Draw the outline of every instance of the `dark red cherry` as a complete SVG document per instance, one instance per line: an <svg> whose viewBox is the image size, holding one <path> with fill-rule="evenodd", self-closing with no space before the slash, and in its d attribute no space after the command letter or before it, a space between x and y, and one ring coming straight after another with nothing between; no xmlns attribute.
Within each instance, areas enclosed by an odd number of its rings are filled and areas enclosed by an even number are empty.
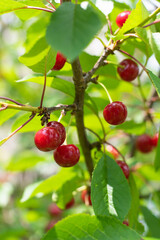
<svg viewBox="0 0 160 240"><path fill-rule="evenodd" d="M75 203L75 201L73 197L66 205L65 209L68 209L72 207Z"/></svg>
<svg viewBox="0 0 160 240"><path fill-rule="evenodd" d="M55 128L58 132L60 136L60 146L65 140L66 136L66 132L64 127L60 122L54 121L52 121L48 123L47 126L47 127L51 127Z"/></svg>
<svg viewBox="0 0 160 240"><path fill-rule="evenodd" d="M129 178L130 172L128 165L124 162L119 160L116 161L119 166L122 170L124 174L127 179Z"/></svg>
<svg viewBox="0 0 160 240"><path fill-rule="evenodd" d="M152 139L149 135L145 134L142 135L137 137L136 142L136 147L139 151L143 153L147 153L151 151L152 151L153 148Z"/></svg>
<svg viewBox="0 0 160 240"><path fill-rule="evenodd" d="M48 211L51 216L58 216L62 214L62 210L54 203L53 203L49 205L48 210Z"/></svg>
<svg viewBox="0 0 160 240"><path fill-rule="evenodd" d="M159 134L157 132L152 138L152 143L153 147L156 147L158 143Z"/></svg>
<svg viewBox="0 0 160 240"><path fill-rule="evenodd" d="M58 70L62 69L66 61L66 58L59 52L58 52L56 58L56 60L55 64L51 70Z"/></svg>
<svg viewBox="0 0 160 240"><path fill-rule="evenodd" d="M44 151L50 151L56 149L60 144L60 137L58 132L55 128L49 127L45 127L41 129L36 133L34 138L35 144L39 150Z"/></svg>
<svg viewBox="0 0 160 240"><path fill-rule="evenodd" d="M132 11L123 11L125 12L121 12L120 15L119 13L116 19L116 24L119 25L117 26L121 28L127 19L131 12Z"/></svg>
<svg viewBox="0 0 160 240"><path fill-rule="evenodd" d="M105 119L108 123L112 125L116 125L120 124L124 122L127 116L127 109L125 105L121 102L120 101L117 101L113 102L108 105L104 108L103 115Z"/></svg>
<svg viewBox="0 0 160 240"><path fill-rule="evenodd" d="M118 73L122 79L129 82L135 80L139 73L139 69L138 66L133 60L129 59L127 59L123 60L121 63L120 61L120 65L117 69ZM120 66L124 66L124 68L122 67Z"/></svg>
<svg viewBox="0 0 160 240"><path fill-rule="evenodd" d="M82 201L87 205L92 205L91 199L91 195L88 193L87 189L86 189L82 191L81 196Z"/></svg>
<svg viewBox="0 0 160 240"><path fill-rule="evenodd" d="M54 152L54 158L57 164L63 167L71 167L75 165L79 160L80 156L80 153L79 148L72 144L68 144L70 145L62 145L57 148Z"/></svg>

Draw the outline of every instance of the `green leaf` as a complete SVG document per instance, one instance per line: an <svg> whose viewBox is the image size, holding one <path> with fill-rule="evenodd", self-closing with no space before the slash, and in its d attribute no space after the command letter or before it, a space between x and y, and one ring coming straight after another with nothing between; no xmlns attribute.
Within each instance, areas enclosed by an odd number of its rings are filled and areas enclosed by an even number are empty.
<svg viewBox="0 0 160 240"><path fill-rule="evenodd" d="M136 26L135 31L139 37L147 46L146 51L149 53L147 54L149 57L152 52L150 41L151 36L152 34L150 30L151 29L146 29L141 27L137 27Z"/></svg>
<svg viewBox="0 0 160 240"><path fill-rule="evenodd" d="M139 0L138 4L137 2L136 8L131 11L131 13L126 21L123 25L123 26L120 30L116 37L117 38L123 36L123 34L136 27L140 25L149 15L149 13L145 7L142 1L140 0Z"/></svg>
<svg viewBox="0 0 160 240"><path fill-rule="evenodd" d="M67 185L71 186L71 182L77 182L77 184L75 184L75 188L72 184L72 189L76 190L78 182L80 181L80 179L76 172L73 168L67 169L64 168L57 174L53 176L52 176L45 180L41 182L30 185L26 188L24 192L22 197L21 202L24 202L31 198L35 197L36 196L41 197L48 194L52 192L57 192L61 190L63 188L64 184L69 184ZM66 198L62 204L62 201L61 200L60 205L62 205L70 200L70 195L68 200L67 198Z"/></svg>
<svg viewBox="0 0 160 240"><path fill-rule="evenodd" d="M1 125L14 116L20 111L12 109L6 109L8 110L0 111L0 125Z"/></svg>
<svg viewBox="0 0 160 240"><path fill-rule="evenodd" d="M160 62L160 43L159 45L160 39L160 33L152 33L151 41L151 45L153 52L155 55L155 56L157 60L159 64Z"/></svg>
<svg viewBox="0 0 160 240"><path fill-rule="evenodd" d="M156 90L158 95L160 96L160 78L153 74L152 71L151 72L148 68L147 70L149 73L150 79L154 86Z"/></svg>
<svg viewBox="0 0 160 240"><path fill-rule="evenodd" d="M126 239L133 240L140 240L140 236L135 232L126 226L125 226L115 219L110 217L102 217L96 218L95 216L91 216L86 214L76 214L78 215L73 215L64 219L56 224L44 237L42 240L76 240L110 240L119 240L117 239L126 240Z"/></svg>
<svg viewBox="0 0 160 240"><path fill-rule="evenodd" d="M20 62L21 62L30 68L35 72L41 73L45 73L45 68L47 73L54 65L57 53L52 49L50 48L46 42L45 37L40 38L29 51L19 58Z"/></svg>
<svg viewBox="0 0 160 240"><path fill-rule="evenodd" d="M112 215L122 220L125 218L130 208L131 202L131 195L128 183L121 169L115 161L106 155L104 155L98 163L93 173L93 175L91 187L91 195L92 203L94 210L95 214L98 215L107 216Z"/></svg>
<svg viewBox="0 0 160 240"><path fill-rule="evenodd" d="M156 150L156 154L154 162L154 167L156 171L160 168L160 136L158 139L158 144ZM159 132L159 137L160 135L160 130Z"/></svg>
<svg viewBox="0 0 160 240"><path fill-rule="evenodd" d="M151 211L145 207L143 206L142 205L141 209L145 219L145 221L148 226L149 230L151 233L153 237L160 237L160 219L153 215Z"/></svg>
<svg viewBox="0 0 160 240"><path fill-rule="evenodd" d="M130 174L129 180L129 184L130 186L132 199L131 203L131 207L128 215L129 222L129 226L132 228L137 229L138 216L139 210L139 193L137 188L136 183L132 174Z"/></svg>
<svg viewBox="0 0 160 240"><path fill-rule="evenodd" d="M7 169L5 170L14 171L24 171L35 166L38 162L45 161L45 157L43 157L29 151L28 152L24 152L21 154L17 156L17 155L12 158L9 163L5 168Z"/></svg>
<svg viewBox="0 0 160 240"><path fill-rule="evenodd" d="M89 6L85 10L81 8L81 6L77 4L69 3L64 3L52 14L51 21L48 27L46 36L48 42L52 47L58 51L62 52L70 61L73 61L82 51L89 43L97 32L99 31L105 22L105 18L102 19L99 14L93 7Z"/></svg>
<svg viewBox="0 0 160 240"><path fill-rule="evenodd" d="M20 9L26 6L25 4L15 1L11 0L2 0L4 1L0 1L0 14L2 14L10 12L15 10Z"/></svg>
<svg viewBox="0 0 160 240"><path fill-rule="evenodd" d="M144 133L145 131L145 127L144 123L137 123L132 120L131 121L127 121L124 123L118 126L114 127L114 129L120 129L125 131L126 133L139 135Z"/></svg>

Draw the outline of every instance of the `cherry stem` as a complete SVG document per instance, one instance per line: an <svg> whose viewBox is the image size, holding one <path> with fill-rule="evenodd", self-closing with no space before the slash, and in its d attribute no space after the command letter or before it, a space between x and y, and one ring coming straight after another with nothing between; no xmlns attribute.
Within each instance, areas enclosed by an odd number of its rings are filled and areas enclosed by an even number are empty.
<svg viewBox="0 0 160 240"><path fill-rule="evenodd" d="M113 147L119 154L122 158L125 163L126 163L126 161L124 155L112 144L107 141L104 142L104 143Z"/></svg>
<svg viewBox="0 0 160 240"><path fill-rule="evenodd" d="M95 37L101 42L104 47L105 49L106 47L106 46L104 42L103 43L102 39L97 36Z"/></svg>
<svg viewBox="0 0 160 240"><path fill-rule="evenodd" d="M32 9L44 11L52 13L56 10L55 9L51 10L51 9L44 8L32 6L24 6L26 7L19 8L16 10L25 9Z"/></svg>
<svg viewBox="0 0 160 240"><path fill-rule="evenodd" d="M42 108L44 97L46 86L47 77L46 68L47 62L47 58L46 56L45 64L45 68L44 81L43 89L41 98L40 107L41 108Z"/></svg>
<svg viewBox="0 0 160 240"><path fill-rule="evenodd" d="M113 32L111 22L108 16L106 17L110 31L110 32L113 36Z"/></svg>
<svg viewBox="0 0 160 240"><path fill-rule="evenodd" d="M13 132L6 138L2 140L2 141L1 145L5 143L7 141L20 130L27 124L35 117L36 113L33 112L30 118L28 119L30 120L28 120Z"/></svg>
<svg viewBox="0 0 160 240"><path fill-rule="evenodd" d="M1 111L2 111L7 109L7 106L3 106L5 107L1 107L0 110Z"/></svg>
<svg viewBox="0 0 160 240"><path fill-rule="evenodd" d="M111 104L113 102L109 93L107 89L104 85L105 84L103 84L100 82L97 83L102 86L105 91L106 92L110 102Z"/></svg>
<svg viewBox="0 0 160 240"><path fill-rule="evenodd" d="M0 99L7 100L21 106L24 106L24 104L22 104L10 98L6 97L0 96Z"/></svg>
<svg viewBox="0 0 160 240"><path fill-rule="evenodd" d="M89 128L85 127L85 129L92 133L99 139L99 140L101 144L102 140L98 134Z"/></svg>
<svg viewBox="0 0 160 240"><path fill-rule="evenodd" d="M68 125L66 131L66 135L65 144L67 144L67 140L69 131L69 129L71 125L74 115L71 115Z"/></svg>
<svg viewBox="0 0 160 240"><path fill-rule="evenodd" d="M160 23L160 19L159 19L157 20L156 20L151 23L144 26L142 27L145 28L146 28L150 26L155 24Z"/></svg>
<svg viewBox="0 0 160 240"><path fill-rule="evenodd" d="M106 61L106 64L112 64L117 66L123 69L126 67L123 65L119 65L121 64L110 61Z"/></svg>
<svg viewBox="0 0 160 240"><path fill-rule="evenodd" d="M56 10L55 6L48 0L45 0L54 8L52 9Z"/></svg>

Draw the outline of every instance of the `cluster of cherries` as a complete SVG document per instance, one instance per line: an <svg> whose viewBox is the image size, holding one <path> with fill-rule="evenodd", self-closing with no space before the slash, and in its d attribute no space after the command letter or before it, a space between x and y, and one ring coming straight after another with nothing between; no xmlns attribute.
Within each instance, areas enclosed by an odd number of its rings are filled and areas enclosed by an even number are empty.
<svg viewBox="0 0 160 240"><path fill-rule="evenodd" d="M157 147L159 135L157 132L153 137L149 136L148 134L144 134L140 136L137 137L136 142L136 147L140 152L144 153L148 153L152 151L155 147Z"/></svg>
<svg viewBox="0 0 160 240"><path fill-rule="evenodd" d="M54 153L54 158L57 164L63 167L71 167L75 165L79 160L80 156L80 152L78 148L78 147L73 144L61 145L64 143L66 136L66 132L64 126L60 123L56 121L52 121L47 124L47 126L41 129L36 133L34 138L35 144L39 150L46 152L49 151L55 150Z"/></svg>

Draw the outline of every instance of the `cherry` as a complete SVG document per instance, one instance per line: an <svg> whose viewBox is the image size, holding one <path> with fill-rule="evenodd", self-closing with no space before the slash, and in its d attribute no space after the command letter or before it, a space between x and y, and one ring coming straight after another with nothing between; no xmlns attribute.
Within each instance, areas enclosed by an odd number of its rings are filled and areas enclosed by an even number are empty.
<svg viewBox="0 0 160 240"><path fill-rule="evenodd" d="M66 61L66 58L59 52L58 52L56 58L56 60L55 64L51 70L58 70L62 69Z"/></svg>
<svg viewBox="0 0 160 240"><path fill-rule="evenodd" d="M72 207L75 203L75 201L73 197L67 204L66 203L65 209L68 209Z"/></svg>
<svg viewBox="0 0 160 240"><path fill-rule="evenodd" d="M136 147L139 151L143 153L147 153L151 151L152 151L153 148L152 139L149 135L145 134L142 135L137 137L136 142Z"/></svg>
<svg viewBox="0 0 160 240"><path fill-rule="evenodd" d="M153 147L156 147L158 143L159 134L157 132L152 138L152 143Z"/></svg>
<svg viewBox="0 0 160 240"><path fill-rule="evenodd" d="M60 122L54 121L52 121L48 123L47 126L47 127L51 127L55 128L58 132L60 136L60 141L61 139L60 144L61 145L65 140L66 136L66 132L64 127Z"/></svg>
<svg viewBox="0 0 160 240"><path fill-rule="evenodd" d="M50 151L56 149L60 144L60 137L58 132L55 128L49 127L45 127L41 129L36 133L34 138L35 144L39 150L44 151Z"/></svg>
<svg viewBox="0 0 160 240"><path fill-rule="evenodd" d="M61 215L62 211L55 203L53 203L49 205L48 210L49 214L52 216L57 216Z"/></svg>
<svg viewBox="0 0 160 240"><path fill-rule="evenodd" d="M122 170L124 174L127 179L129 178L130 172L128 165L124 162L119 160L116 161L119 166Z"/></svg>
<svg viewBox="0 0 160 240"><path fill-rule="evenodd" d="M107 145L107 151L115 158L113 159L117 159L119 157L119 153L118 152L113 146L109 145Z"/></svg>
<svg viewBox="0 0 160 240"><path fill-rule="evenodd" d="M118 73L122 79L129 82L134 80L138 75L139 74L139 70L138 66L133 60L129 59L126 59L119 63L121 64L119 65L122 65L117 68ZM125 68L121 67L121 66L125 66L123 67Z"/></svg>
<svg viewBox="0 0 160 240"><path fill-rule="evenodd" d="M57 148L54 152L54 158L57 164L63 167L71 167L75 165L79 160L80 156L80 152L78 148L78 147L74 146L76 145L71 144L69 145L62 145Z"/></svg>
<svg viewBox="0 0 160 240"><path fill-rule="evenodd" d="M119 13L116 19L116 24L119 25L117 26L121 28L127 19L131 12L132 11L123 11L125 12L121 12L120 15Z"/></svg>
<svg viewBox="0 0 160 240"><path fill-rule="evenodd" d="M86 189L82 191L81 196L82 201L87 205L92 205L91 198L90 194L88 193L87 189Z"/></svg>
<svg viewBox="0 0 160 240"><path fill-rule="evenodd" d="M118 101L114 101L116 102L113 102L108 105L104 108L103 115L105 119L109 124L116 125L120 124L124 122L127 116L127 109L125 105L122 102Z"/></svg>
<svg viewBox="0 0 160 240"><path fill-rule="evenodd" d="M124 225L129 226L129 222L126 220L124 220L123 223Z"/></svg>
<svg viewBox="0 0 160 240"><path fill-rule="evenodd" d="M59 221L57 220L52 220L46 225L45 230L45 232L49 231L50 229L54 227L54 225Z"/></svg>

